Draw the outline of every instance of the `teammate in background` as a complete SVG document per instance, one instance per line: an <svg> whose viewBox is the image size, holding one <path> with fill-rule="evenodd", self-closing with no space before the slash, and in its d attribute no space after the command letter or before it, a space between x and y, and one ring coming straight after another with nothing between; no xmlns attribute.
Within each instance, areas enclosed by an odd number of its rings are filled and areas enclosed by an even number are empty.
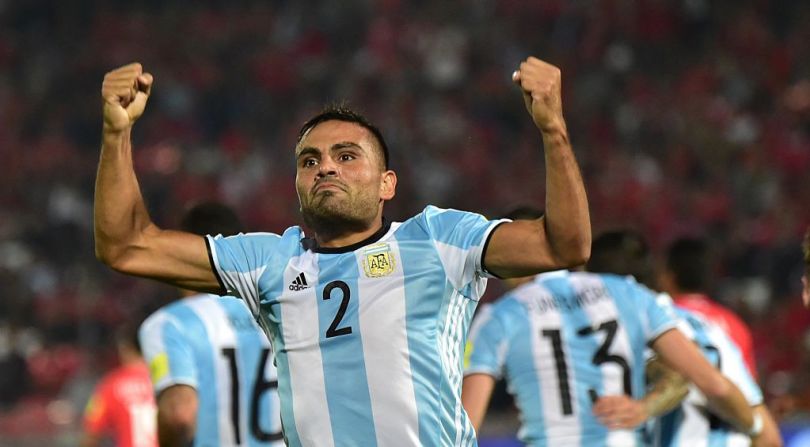
<svg viewBox="0 0 810 447"><path fill-rule="evenodd" d="M664 268L659 276L659 289L672 297L677 306L690 310L719 326L727 333L740 350L752 376L757 377L752 335L746 323L731 310L711 299L707 294L711 269L709 246L705 240L697 238L682 238L673 242L667 249L666 260Z"/></svg>
<svg viewBox="0 0 810 447"><path fill-rule="evenodd" d="M184 288L238 296L244 300L274 344L279 375L279 392L285 437L290 446L372 445L407 446L476 445L474 431L461 405L462 353L471 317L490 274L506 277L523 276L585 263L590 251L590 223L586 196L562 114L559 69L531 56L511 76L542 138L545 158L547 214L539 220L509 223L488 220L477 214L428 206L416 216L400 224L383 219L383 205L395 195L397 176L388 166L388 150L380 131L358 114L340 109L328 110L304 123L295 148L296 183L303 219L311 233L292 226L280 235L267 233L205 238L183 232L161 230L151 221L141 196L132 162L131 128L144 110L154 80L137 62L106 74L102 88L104 123L94 211L96 255L117 271L167 282Z"/></svg>
<svg viewBox="0 0 810 447"><path fill-rule="evenodd" d="M750 374L739 350L721 328L707 321L695 313L675 306L675 311L682 321L679 327L702 351L705 357L729 379L742 390L749 404L757 414L757 420L762 421L761 434L755 438L753 445L760 447L777 447L782 445L778 427L764 403L762 393L755 380ZM706 398L697 390L693 388L688 397L674 410L656 420L652 432L655 446L668 447L691 447L703 445L722 447L747 446L752 444L750 437L716 417L707 406Z"/></svg>
<svg viewBox="0 0 810 447"><path fill-rule="evenodd" d="M161 447L216 446L284 446L280 425L276 370L273 365L270 344L252 317L244 302L233 297L219 297L181 289L182 299L161 308L146 319L140 330L140 341L150 369L158 404L158 435ZM242 231L241 225L233 210L216 203L202 203L190 209L181 220L181 230L196 234L236 234Z"/></svg>
<svg viewBox="0 0 810 447"><path fill-rule="evenodd" d="M655 294L629 277L606 273L606 269L615 266L611 252L633 244L633 238L610 232L594 241L589 269L595 273L558 271L539 275L481 311L471 331L462 397L465 407L477 430L483 420L496 377L504 375L520 411L522 427L518 435L524 443L534 446L560 445L573 446L632 446L645 444L642 430L617 430L625 421L606 418L594 409L594 403L600 396L625 395L641 400L645 390L645 348L649 344L665 363L696 384L726 419L745 430L756 429L753 413L739 390L708 363L695 346L677 329L671 308L658 304Z"/></svg>
<svg viewBox="0 0 810 447"><path fill-rule="evenodd" d="M802 277L802 297L805 307L810 308L810 229L809 227L805 235L802 247L804 256L805 270L804 274Z"/></svg>
<svg viewBox="0 0 810 447"><path fill-rule="evenodd" d="M148 368L140 352L137 337L137 325L125 324L116 330L115 339L120 365L105 375L95 389L87 405L84 416L84 431L80 443L80 447L95 447L105 445L105 438L113 438L117 447L154 447L158 445L156 435L156 406L151 387Z"/></svg>

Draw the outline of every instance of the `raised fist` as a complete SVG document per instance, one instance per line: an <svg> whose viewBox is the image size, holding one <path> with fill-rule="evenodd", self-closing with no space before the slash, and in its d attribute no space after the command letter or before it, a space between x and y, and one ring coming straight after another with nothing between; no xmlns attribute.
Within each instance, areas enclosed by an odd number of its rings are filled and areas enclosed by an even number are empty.
<svg viewBox="0 0 810 447"><path fill-rule="evenodd" d="M131 63L131 64L112 70L105 75L102 87L104 131L119 132L130 128L143 112L150 93L153 81L152 75L144 72L140 63Z"/></svg>
<svg viewBox="0 0 810 447"><path fill-rule="evenodd" d="M528 57L513 74L512 79L522 90L525 105L537 127L542 131L550 131L556 128L564 128L564 121L562 115L561 92L561 73L559 68L534 57Z"/></svg>

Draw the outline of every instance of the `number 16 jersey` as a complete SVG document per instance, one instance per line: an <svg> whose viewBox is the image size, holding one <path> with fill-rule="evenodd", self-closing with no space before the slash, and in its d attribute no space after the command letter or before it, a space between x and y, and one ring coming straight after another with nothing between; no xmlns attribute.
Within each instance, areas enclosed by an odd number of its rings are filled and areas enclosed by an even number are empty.
<svg viewBox="0 0 810 447"><path fill-rule="evenodd" d="M609 431L592 414L593 400L598 396L625 394L639 400L645 393L645 347L658 336L677 325L673 308L657 303L655 294L631 278L612 275L560 271L538 275L534 280L515 289L492 305L483 308L473 324L467 349L465 374L483 373L497 378L505 376L509 392L514 395L521 419L520 440L531 446L629 447L646 444L641 431Z"/></svg>
<svg viewBox="0 0 810 447"><path fill-rule="evenodd" d="M281 234L257 233L207 239L214 270L227 291L244 299L273 343L278 368L282 423L289 446L467 446L476 444L474 431L460 403L463 349L471 316L487 282L481 259L489 236L498 223L476 214L430 207L406 222L385 224L379 232L356 244L338 249L318 247L295 226Z"/></svg>

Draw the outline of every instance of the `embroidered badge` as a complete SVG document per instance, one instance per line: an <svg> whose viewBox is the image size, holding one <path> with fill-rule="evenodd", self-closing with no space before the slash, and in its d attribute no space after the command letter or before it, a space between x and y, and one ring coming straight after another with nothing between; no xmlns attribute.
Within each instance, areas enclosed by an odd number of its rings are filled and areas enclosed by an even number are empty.
<svg viewBox="0 0 810 447"><path fill-rule="evenodd" d="M363 251L363 268L367 277L380 277L388 275L394 271L395 265L395 259L389 245L386 243L370 246Z"/></svg>

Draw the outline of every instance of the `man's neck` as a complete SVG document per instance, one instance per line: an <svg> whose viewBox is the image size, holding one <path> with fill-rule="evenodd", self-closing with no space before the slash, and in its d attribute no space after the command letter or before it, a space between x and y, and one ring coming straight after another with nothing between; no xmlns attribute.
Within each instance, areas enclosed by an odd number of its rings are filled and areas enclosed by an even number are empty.
<svg viewBox="0 0 810 447"><path fill-rule="evenodd" d="M314 237L320 247L333 248L339 248L352 245L367 239L379 231L383 225L382 217L378 216L368 228L363 230L337 233L333 233L329 231L315 231Z"/></svg>

